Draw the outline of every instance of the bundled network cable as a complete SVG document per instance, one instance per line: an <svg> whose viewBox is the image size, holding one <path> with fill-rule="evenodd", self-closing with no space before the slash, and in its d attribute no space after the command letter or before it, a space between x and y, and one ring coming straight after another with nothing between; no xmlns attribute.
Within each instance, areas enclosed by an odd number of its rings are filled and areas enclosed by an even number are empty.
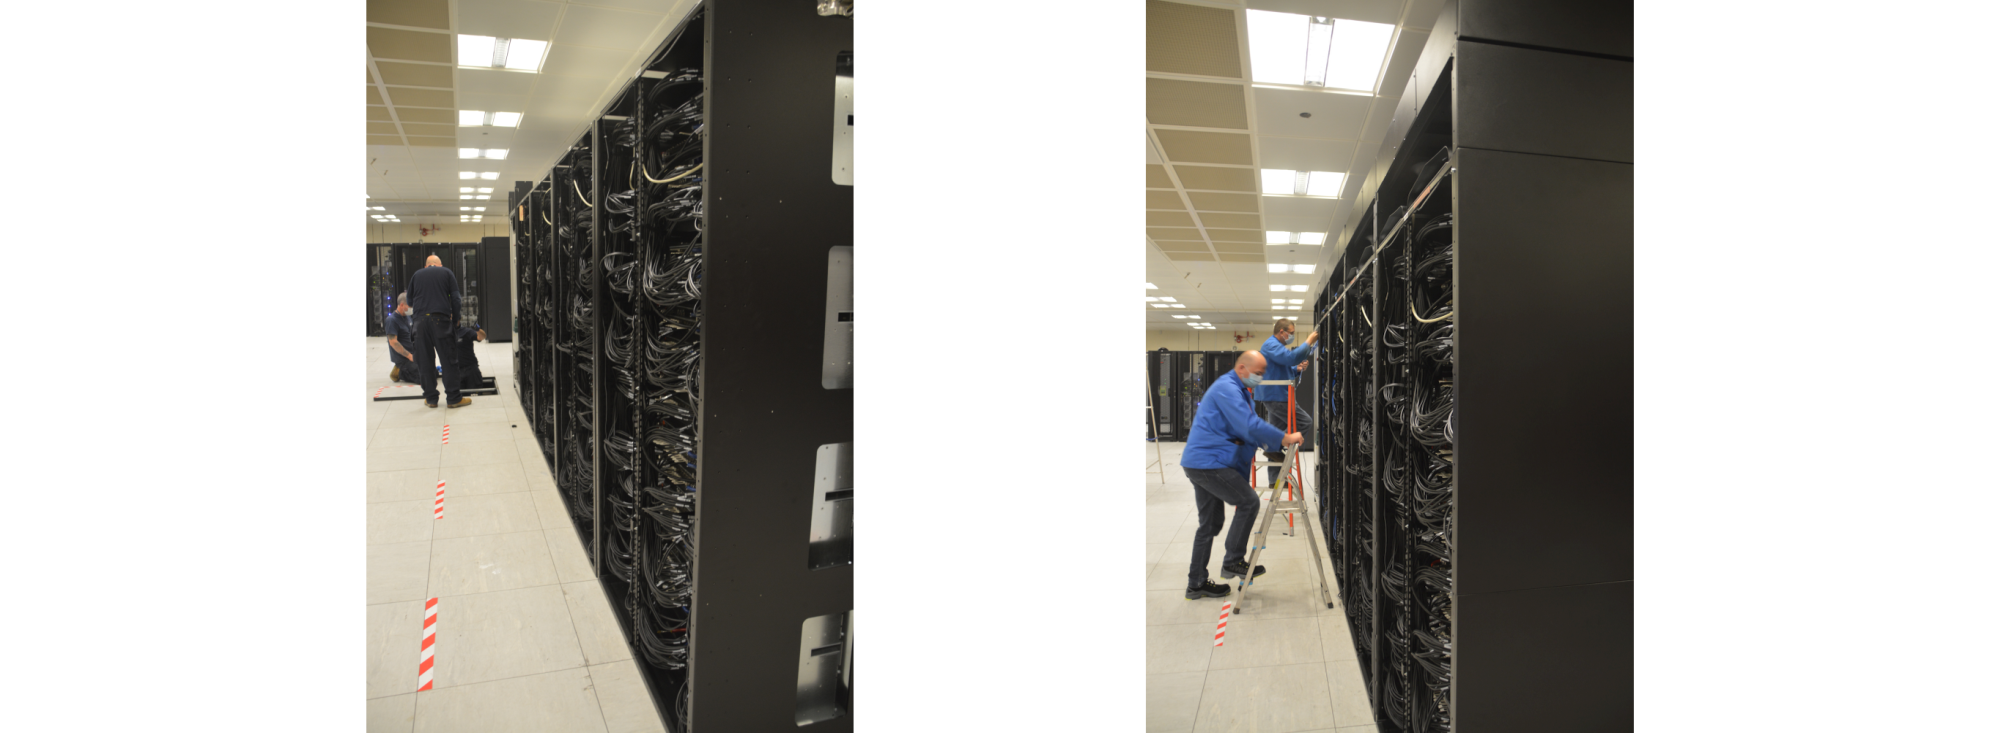
<svg viewBox="0 0 2000 733"><path fill-rule="evenodd" d="M1453 315L1453 218L1446 197L1439 196L1417 208L1401 258L1409 264L1402 275L1405 301L1401 315L1408 325L1406 370L1409 400L1402 429L1409 471L1408 494L1409 520L1403 525L1413 536L1406 546L1411 558L1410 614L1407 638L1410 666L1407 680L1416 730L1425 733L1450 731L1451 654L1453 633L1451 618L1455 455L1453 365L1455 325ZM1441 150L1423 170L1433 173L1448 161L1448 150Z"/></svg>

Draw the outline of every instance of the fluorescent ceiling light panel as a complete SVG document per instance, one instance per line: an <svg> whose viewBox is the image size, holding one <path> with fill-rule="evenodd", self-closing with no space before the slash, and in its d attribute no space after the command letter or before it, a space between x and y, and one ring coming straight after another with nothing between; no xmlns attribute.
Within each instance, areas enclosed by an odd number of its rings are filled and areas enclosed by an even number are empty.
<svg viewBox="0 0 2000 733"><path fill-rule="evenodd" d="M1174 297L1162 296L1157 299L1161 302L1171 303L1176 302Z"/></svg>
<svg viewBox="0 0 2000 733"><path fill-rule="evenodd" d="M1308 49L1308 26L1311 20L1308 16L1247 9L1246 17L1249 39L1253 82L1302 85Z"/></svg>
<svg viewBox="0 0 2000 733"><path fill-rule="evenodd" d="M1337 197L1344 179L1344 173L1315 171L1310 173L1308 183L1303 193L1308 196L1327 197Z"/></svg>
<svg viewBox="0 0 2000 733"><path fill-rule="evenodd" d="M1302 306L1298 306L1294 305L1295 306L1287 306L1287 310L1302 310Z"/></svg>
<svg viewBox="0 0 2000 733"><path fill-rule="evenodd" d="M1170 307L1175 308L1184 308L1187 306L1184 304L1175 303L1170 305Z"/></svg>
<svg viewBox="0 0 2000 733"><path fill-rule="evenodd" d="M502 68L512 70L534 72L539 71L545 57L548 45L546 41L498 38L485 36L458 35L458 64L465 67L486 68Z"/></svg>
<svg viewBox="0 0 2000 733"><path fill-rule="evenodd" d="M1302 299L1292 299L1288 301L1289 304L1293 304L1295 305L1304 303Z"/></svg>
<svg viewBox="0 0 2000 733"><path fill-rule="evenodd" d="M1323 232L1299 232L1298 235L1297 243L1305 245L1323 245L1327 235Z"/></svg>
<svg viewBox="0 0 2000 733"><path fill-rule="evenodd" d="M1269 286L1270 291L1275 292L1282 292L1286 290L1286 286L1281 284L1273 284Z"/></svg>
<svg viewBox="0 0 2000 733"><path fill-rule="evenodd" d="M1170 307L1166 304L1155 303L1150 306L1156 308L1165 308Z"/></svg>
<svg viewBox="0 0 2000 733"><path fill-rule="evenodd" d="M481 126L485 124L486 114L484 111L472 110L460 110L458 113L458 126Z"/></svg>
<svg viewBox="0 0 2000 733"><path fill-rule="evenodd" d="M1274 319L1281 319L1285 317L1286 316L1280 315L1278 316L1273 316Z"/></svg>
<svg viewBox="0 0 2000 733"><path fill-rule="evenodd" d="M473 210L476 211L483 212L485 208L486 207L474 207Z"/></svg>
<svg viewBox="0 0 2000 733"><path fill-rule="evenodd" d="M1268 272L1273 273L1280 273L1288 271L1289 266L1285 264L1269 263L1267 265Z"/></svg>
<svg viewBox="0 0 2000 733"><path fill-rule="evenodd" d="M488 159L499 160L503 160L507 158L508 150L504 149L486 149L483 156ZM1337 191L1338 186L1336 182L1335 189Z"/></svg>
<svg viewBox="0 0 2000 733"><path fill-rule="evenodd" d="M1292 242L1292 233L1283 231L1266 231L1266 244L1270 245L1287 244Z"/></svg>
<svg viewBox="0 0 2000 733"><path fill-rule="evenodd" d="M477 173L469 171L462 171L458 174L460 179L472 179L476 177Z"/></svg>
<svg viewBox="0 0 2000 733"><path fill-rule="evenodd" d="M1373 91L1394 30L1393 25L1341 19L1334 21L1324 86L1332 88Z"/></svg>
<svg viewBox="0 0 2000 733"><path fill-rule="evenodd" d="M492 37L460 34L457 38L458 62L460 66L492 67L495 47L498 39Z"/></svg>
<svg viewBox="0 0 2000 733"><path fill-rule="evenodd" d="M377 211L381 211L385 210L385 207L377 206L376 207L372 207L372 209Z"/></svg>
<svg viewBox="0 0 2000 733"><path fill-rule="evenodd" d="M1286 300L1281 298L1277 298L1275 299L1271 299L1271 304L1283 304Z"/></svg>
<svg viewBox="0 0 2000 733"><path fill-rule="evenodd" d="M471 207L459 207L459 210L464 211L469 211Z"/></svg>
<svg viewBox="0 0 2000 733"><path fill-rule="evenodd" d="M491 125L499 127L518 127L523 113L515 112L493 112L491 118Z"/></svg>
<svg viewBox="0 0 2000 733"><path fill-rule="evenodd" d="M483 172L478 174L480 179L489 180L496 180L498 176L498 172Z"/></svg>
<svg viewBox="0 0 2000 733"><path fill-rule="evenodd" d="M487 194L492 193L494 189L490 187L482 187L477 190L478 193Z"/></svg>
<svg viewBox="0 0 2000 733"><path fill-rule="evenodd" d="M1152 289L1157 289L1157 286L1149 282L1145 284L1147 289L1151 290Z"/></svg>
<svg viewBox="0 0 2000 733"><path fill-rule="evenodd" d="M1294 189L1294 180L1296 171L1275 169L1260 169L1262 192L1267 195L1283 195L1291 193Z"/></svg>
<svg viewBox="0 0 2000 733"><path fill-rule="evenodd" d="M461 200L470 200L474 197L471 195L460 195L459 198Z"/></svg>
<svg viewBox="0 0 2000 733"><path fill-rule="evenodd" d="M1176 314L1171 317L1178 319L1183 319L1188 317L1184 315L1180 315Z"/></svg>
<svg viewBox="0 0 2000 733"><path fill-rule="evenodd" d="M1188 315L1187 317L1191 319L1199 319L1203 317L1199 315L1198 315Z"/></svg>
<svg viewBox="0 0 2000 733"><path fill-rule="evenodd" d="M1289 287L1289 291L1296 292L1305 292L1309 289L1307 285L1293 285Z"/></svg>
<svg viewBox="0 0 2000 733"><path fill-rule="evenodd" d="M1316 268L1316 265L1310 264L1300 264L1293 267L1294 272L1301 274L1312 274Z"/></svg>
<svg viewBox="0 0 2000 733"><path fill-rule="evenodd" d="M1274 305L1270 307L1273 310L1284 310L1286 306L1280 305Z"/></svg>
<svg viewBox="0 0 2000 733"><path fill-rule="evenodd" d="M459 159L471 159L479 157L479 150L475 148L461 148L457 150Z"/></svg>
<svg viewBox="0 0 2000 733"><path fill-rule="evenodd" d="M546 41L539 41L515 39L509 42L505 54L503 67L508 69L535 72L541 67L548 45ZM1378 58L1381 51L1377 51Z"/></svg>
<svg viewBox="0 0 2000 733"><path fill-rule="evenodd" d="M474 189L470 187L459 187L459 193L466 194L472 193Z"/></svg>
<svg viewBox="0 0 2000 733"><path fill-rule="evenodd" d="M478 195L474 197L478 200L490 200L490 195Z"/></svg>
<svg viewBox="0 0 2000 733"><path fill-rule="evenodd" d="M1307 36L1303 84L1310 86L1325 87L1328 65L1334 30L1334 22L1328 17L1309 17L1306 29Z"/></svg>

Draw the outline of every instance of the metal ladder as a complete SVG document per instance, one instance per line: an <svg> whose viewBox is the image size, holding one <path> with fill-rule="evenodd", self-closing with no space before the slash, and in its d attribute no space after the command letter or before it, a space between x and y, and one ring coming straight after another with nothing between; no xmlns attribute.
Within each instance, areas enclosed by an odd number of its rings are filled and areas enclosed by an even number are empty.
<svg viewBox="0 0 2000 733"><path fill-rule="evenodd" d="M1307 509L1303 491L1295 492L1297 499L1281 500L1282 492L1292 484L1299 445L1285 447L1279 482L1273 486L1271 499L1265 502L1263 514L1251 539L1247 563L1247 572L1239 582L1236 601L1232 604L1233 614L1240 614L1248 598L1248 593L1254 582L1254 574L1261 552L1266 546L1266 535L1275 517L1281 512L1290 517L1297 517L1303 524L1311 551L1318 589L1326 608L1335 608L1327 583L1320 546L1321 536L1313 527L1312 512Z"/></svg>

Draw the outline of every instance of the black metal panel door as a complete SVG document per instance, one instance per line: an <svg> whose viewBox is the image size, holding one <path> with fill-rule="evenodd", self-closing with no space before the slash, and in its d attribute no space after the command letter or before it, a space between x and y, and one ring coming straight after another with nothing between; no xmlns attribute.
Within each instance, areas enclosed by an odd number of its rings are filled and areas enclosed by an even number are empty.
<svg viewBox="0 0 2000 733"><path fill-rule="evenodd" d="M1454 634L1455 678L1466 682L1454 686L1455 729L1469 731L1531 731L1557 733L1594 733L1633 729L1633 583L1622 582L1478 594L1458 594Z"/></svg>

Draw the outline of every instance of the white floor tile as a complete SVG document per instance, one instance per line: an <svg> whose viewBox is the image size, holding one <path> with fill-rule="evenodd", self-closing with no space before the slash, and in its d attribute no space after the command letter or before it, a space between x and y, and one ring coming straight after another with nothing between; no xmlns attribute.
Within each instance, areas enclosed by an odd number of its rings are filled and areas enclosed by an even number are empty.
<svg viewBox="0 0 2000 733"><path fill-rule="evenodd" d="M387 502L367 505L367 542L371 545L427 541L432 538L434 501L428 499L419 501Z"/></svg>
<svg viewBox="0 0 2000 733"><path fill-rule="evenodd" d="M367 698L375 698L417 692L418 682L424 602L414 601L366 606L367 637L366 672Z"/></svg>
<svg viewBox="0 0 2000 733"><path fill-rule="evenodd" d="M581 733L603 733L605 729L603 717L590 677L584 668L576 668L448 688L441 686L418 695L414 733L544 733L554 731Z"/></svg>
<svg viewBox="0 0 2000 733"><path fill-rule="evenodd" d="M437 471L437 478L446 482L448 495L461 496L471 496L523 492L528 490L525 472L518 461L462 466L444 466Z"/></svg>
<svg viewBox="0 0 2000 733"><path fill-rule="evenodd" d="M1206 671L1211 667L1212 655L1218 648L1213 645L1216 623L1212 620L1207 623L1147 626L1146 674L1153 675Z"/></svg>
<svg viewBox="0 0 2000 733"><path fill-rule="evenodd" d="M583 656L561 587L549 585L465 596L443 596L439 598L434 678L437 689L583 667Z"/></svg>
<svg viewBox="0 0 2000 733"><path fill-rule="evenodd" d="M428 501L434 499L439 470L432 468L424 468L397 471L372 472L367 474L367 502L378 503L404 501Z"/></svg>
<svg viewBox="0 0 2000 733"><path fill-rule="evenodd" d="M1196 715L1207 674L1203 672L1147 675L1146 732L1151 733L1188 733L1194 729Z"/></svg>
<svg viewBox="0 0 2000 733"><path fill-rule="evenodd" d="M1318 635L1318 620L1313 617L1275 619L1258 619L1239 616L1231 619L1226 630L1223 646L1215 648L1208 668L1212 670L1318 663L1325 661L1320 644L1300 643L1300 639L1316 639Z"/></svg>
<svg viewBox="0 0 2000 733"><path fill-rule="evenodd" d="M644 682L640 677L641 670L630 658L626 660L591 666L588 670L601 708L608 733L664 733L665 728Z"/></svg>
<svg viewBox="0 0 2000 733"><path fill-rule="evenodd" d="M518 468L521 464L514 440L461 441L455 435L452 444L443 446L440 467L469 466L491 464L507 464Z"/></svg>
<svg viewBox="0 0 2000 733"><path fill-rule="evenodd" d="M448 483L443 518L435 521L434 539L439 539L522 532L543 529L542 523L530 494L523 492L490 495L454 496Z"/></svg>
<svg viewBox="0 0 2000 733"><path fill-rule="evenodd" d="M422 601L427 598L431 543L426 541L369 545L367 571L367 604L372 605L393 602Z"/></svg>
<svg viewBox="0 0 2000 733"><path fill-rule="evenodd" d="M432 540L428 586L431 597L455 596L557 584L559 579L541 531L529 531L509 534L499 534Z"/></svg>
<svg viewBox="0 0 2000 733"><path fill-rule="evenodd" d="M415 693L367 700L367 730L371 733L411 733L413 729L415 708Z"/></svg>
<svg viewBox="0 0 2000 733"><path fill-rule="evenodd" d="M1335 723L1324 663L1209 671L1203 688L1194 728L1197 733L1233 731L1298 731L1335 727Z"/></svg>
<svg viewBox="0 0 2000 733"><path fill-rule="evenodd" d="M597 665L620 660L633 659L631 648L624 636L615 613L623 611L611 607L599 580L589 580L562 585L586 664Z"/></svg>

